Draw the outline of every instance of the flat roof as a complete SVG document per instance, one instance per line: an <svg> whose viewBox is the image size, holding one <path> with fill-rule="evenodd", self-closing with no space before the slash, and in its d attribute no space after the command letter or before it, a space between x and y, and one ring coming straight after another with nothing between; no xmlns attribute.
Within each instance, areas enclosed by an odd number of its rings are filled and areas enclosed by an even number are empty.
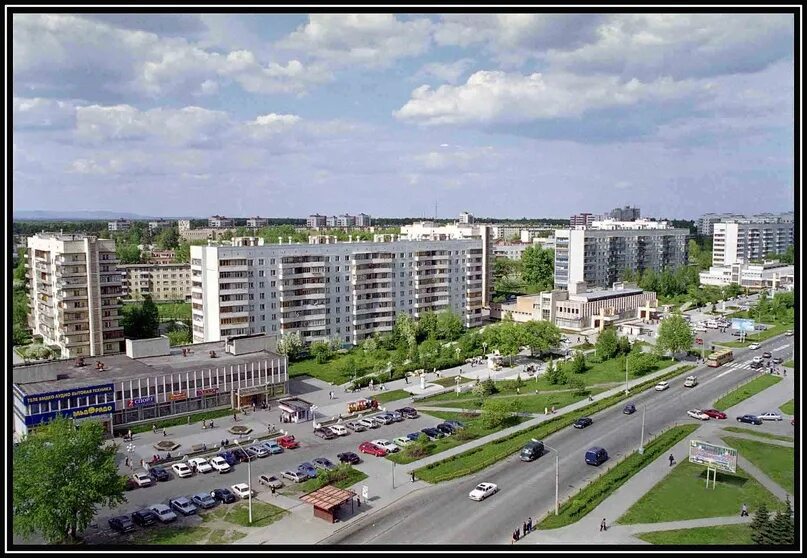
<svg viewBox="0 0 807 558"><path fill-rule="evenodd" d="M572 295L573 294L568 295L570 300L582 300L589 301L633 295L644 293L643 289L637 288L624 288L622 289L608 289L589 291Z"/></svg>
<svg viewBox="0 0 807 558"><path fill-rule="evenodd" d="M313 504L317 508L329 511L350 500L356 493L351 490L341 489L335 486L329 485L299 497L302 501Z"/></svg>

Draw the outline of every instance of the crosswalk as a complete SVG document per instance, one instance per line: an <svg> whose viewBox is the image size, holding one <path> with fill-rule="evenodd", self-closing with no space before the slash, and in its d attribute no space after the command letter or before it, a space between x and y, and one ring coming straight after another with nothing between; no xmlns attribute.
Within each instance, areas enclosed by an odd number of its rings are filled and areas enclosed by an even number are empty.
<svg viewBox="0 0 807 558"><path fill-rule="evenodd" d="M771 349L771 352L773 352L786 349L790 347L790 344L785 344Z"/></svg>
<svg viewBox="0 0 807 558"><path fill-rule="evenodd" d="M741 362L732 362L727 365L729 369L751 369L751 365L753 361L754 360L747 360L749 361Z"/></svg>

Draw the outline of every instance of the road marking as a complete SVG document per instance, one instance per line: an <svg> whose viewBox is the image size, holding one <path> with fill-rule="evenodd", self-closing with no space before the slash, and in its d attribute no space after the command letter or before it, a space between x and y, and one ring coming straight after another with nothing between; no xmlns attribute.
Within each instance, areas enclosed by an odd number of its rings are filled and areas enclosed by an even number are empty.
<svg viewBox="0 0 807 558"><path fill-rule="evenodd" d="M734 370L729 369L716 376L715 375L715 379L719 378L728 374L732 372Z"/></svg>
<svg viewBox="0 0 807 558"><path fill-rule="evenodd" d="M780 346L770 350L772 351L777 351L785 349L791 346L789 345L791 344L787 344Z"/></svg>

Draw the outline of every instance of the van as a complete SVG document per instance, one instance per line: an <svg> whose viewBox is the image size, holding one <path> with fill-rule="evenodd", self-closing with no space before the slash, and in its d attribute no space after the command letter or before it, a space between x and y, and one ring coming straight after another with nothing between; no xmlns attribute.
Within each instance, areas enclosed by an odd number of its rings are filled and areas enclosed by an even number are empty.
<svg viewBox="0 0 807 558"><path fill-rule="evenodd" d="M715 329L719 327L717 322L714 320L708 320L707 322L706 320L705 326L708 328Z"/></svg>
<svg viewBox="0 0 807 558"><path fill-rule="evenodd" d="M585 454L585 462L590 465L598 466L609 458L607 452L604 448L594 447L588 450Z"/></svg>
<svg viewBox="0 0 807 558"><path fill-rule="evenodd" d="M536 440L532 440L525 445L520 452L519 456L522 461L532 461L536 459L541 456L544 452L544 446L543 442Z"/></svg>
<svg viewBox="0 0 807 558"><path fill-rule="evenodd" d="M684 387L693 387L697 385L698 383L697 378L694 376L690 376L688 377L687 377L684 383Z"/></svg>

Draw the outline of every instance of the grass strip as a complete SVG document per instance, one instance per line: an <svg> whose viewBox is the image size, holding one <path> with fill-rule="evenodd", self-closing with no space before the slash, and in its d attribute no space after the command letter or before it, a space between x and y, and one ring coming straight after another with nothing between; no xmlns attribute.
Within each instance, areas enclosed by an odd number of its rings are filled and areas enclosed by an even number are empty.
<svg viewBox="0 0 807 558"><path fill-rule="evenodd" d="M688 424L670 428L658 436L645 446L644 454L633 452L624 458L594 481L590 483L560 506L558 516L551 512L538 524L538 529L550 529L562 527L576 522L593 510L603 501L633 476L666 452L673 446L696 430L700 425Z"/></svg>
<svg viewBox="0 0 807 558"><path fill-rule="evenodd" d="M793 359L792 359L785 361L783 364L783 366L791 368L794 368L795 366L795 360Z"/></svg>
<svg viewBox="0 0 807 558"><path fill-rule="evenodd" d="M721 438L731 447L737 449L740 455L752 463L790 494L794 494L795 448L776 445L739 438L725 436Z"/></svg>
<svg viewBox="0 0 807 558"><path fill-rule="evenodd" d="M374 393L370 398L377 400L381 404L388 402L410 397L410 393L401 389L396 390L388 391L383 391L378 393Z"/></svg>
<svg viewBox="0 0 807 558"><path fill-rule="evenodd" d="M288 487L294 491L308 493L330 484L339 488L345 489L367 478L369 476L347 464L343 464L335 470L327 472L319 471L318 476L298 484L290 484Z"/></svg>
<svg viewBox="0 0 807 558"><path fill-rule="evenodd" d="M228 416L232 416L234 409L228 408L206 411L175 417L156 420L145 423L129 426L116 432L117 436L130 429L134 433L140 433L152 430L152 426L156 425L158 430L164 428L189 424L188 419L190 416L190 423L194 423L206 420Z"/></svg>
<svg viewBox="0 0 807 558"><path fill-rule="evenodd" d="M731 524L685 529L650 532L634 535L638 538L655 545L754 545L751 536L752 530L749 524Z"/></svg>
<svg viewBox="0 0 807 558"><path fill-rule="evenodd" d="M721 342L715 342L714 344L727 347L738 348L746 347L752 343L760 342L781 334L793 328L793 323L779 323L772 326L765 330L755 334L747 335L744 342L737 341Z"/></svg>
<svg viewBox="0 0 807 558"><path fill-rule="evenodd" d="M789 436L779 435L769 433L758 430L753 430L746 428L736 427L732 426L731 426L721 428L726 431L745 434L752 435L757 437L773 439L784 441L793 442L794 438Z"/></svg>
<svg viewBox="0 0 807 558"><path fill-rule="evenodd" d="M790 416L794 416L795 412L794 400L792 399L779 407L783 414Z"/></svg>
<svg viewBox="0 0 807 558"><path fill-rule="evenodd" d="M695 369L696 365L684 365L658 377L635 386L630 395L620 392L570 413L558 415L527 430L517 432L420 468L415 471L417 477L428 482L435 483L442 482L468 475L486 468L520 450L522 446L533 438L542 439L573 424L581 416L590 416L638 393L650 388L660 381L669 379Z"/></svg>
<svg viewBox="0 0 807 558"><path fill-rule="evenodd" d="M769 374L763 374L755 378L749 382L731 391L719 399L714 404L715 408L724 410L734 406L781 381L782 377Z"/></svg>

